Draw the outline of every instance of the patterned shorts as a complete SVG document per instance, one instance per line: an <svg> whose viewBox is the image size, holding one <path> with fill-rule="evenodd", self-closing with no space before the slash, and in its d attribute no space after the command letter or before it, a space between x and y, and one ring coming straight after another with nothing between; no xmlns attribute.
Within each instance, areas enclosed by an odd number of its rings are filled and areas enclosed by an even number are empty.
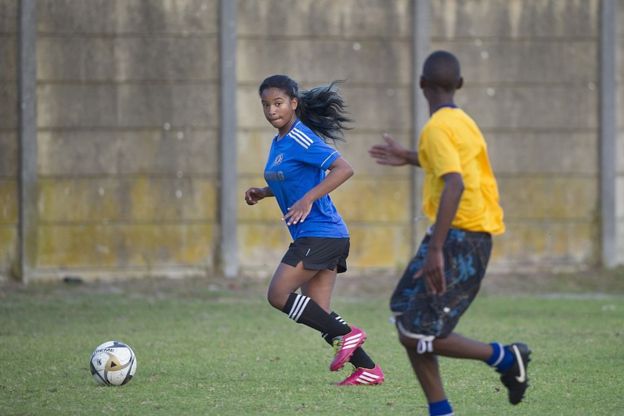
<svg viewBox="0 0 624 416"><path fill-rule="evenodd" d="M397 328L403 335L428 342L430 352L432 340L437 337L443 338L449 335L457 324L460 317L467 309L477 294L489 260L492 246L491 234L480 232L471 232L458 229L450 229L443 247L447 291L441 295L428 294L424 278L413 279L414 274L423 268L429 245L430 235L425 236L416 255L409 263L390 300L390 307L396 317Z"/></svg>

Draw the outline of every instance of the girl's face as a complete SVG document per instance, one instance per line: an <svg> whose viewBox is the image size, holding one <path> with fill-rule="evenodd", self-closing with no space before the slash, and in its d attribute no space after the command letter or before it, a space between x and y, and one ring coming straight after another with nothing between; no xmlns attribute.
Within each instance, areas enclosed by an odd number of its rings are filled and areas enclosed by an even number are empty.
<svg viewBox="0 0 624 416"><path fill-rule="evenodd" d="M261 92L261 101L265 117L273 127L277 128L281 136L285 134L296 119L296 115L295 111L298 104L298 99L289 97L285 92L278 88L267 88Z"/></svg>

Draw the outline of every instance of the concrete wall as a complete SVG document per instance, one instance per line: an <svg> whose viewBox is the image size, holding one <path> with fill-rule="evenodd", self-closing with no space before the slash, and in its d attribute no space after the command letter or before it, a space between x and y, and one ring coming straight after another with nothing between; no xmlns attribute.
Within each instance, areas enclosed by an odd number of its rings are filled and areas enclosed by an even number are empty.
<svg viewBox="0 0 624 416"><path fill-rule="evenodd" d="M40 276L214 273L218 233L219 97L218 0L39 0L37 26L39 215L36 269ZM431 0L431 49L446 48L456 53L462 62L466 85L456 99L483 127L501 190L508 232L495 240L493 270L566 269L596 265L600 258L598 95L599 0ZM256 87L263 78L274 73L288 73L306 88L337 79L348 80L341 88L356 123L339 149L355 168L357 175L332 195L352 231L351 269L401 269L411 255L412 202L411 170L379 167L368 158L367 150L386 130L407 145L414 133L412 92L414 88L412 58L412 0L238 0L237 87L239 208L238 238L242 273L271 273L290 241L274 200L248 208L241 198L247 186L263 185L262 170L274 131L263 118ZM0 275L8 275L17 260L17 93L16 80L17 0L0 0L0 95L5 106L0 114ZM620 243L624 238L624 120L618 120L618 211ZM618 0L618 100L623 105L624 0Z"/></svg>
<svg viewBox="0 0 624 416"><path fill-rule="evenodd" d="M18 190L17 186L18 164L18 142L17 127L18 123L17 102L17 47L18 15L17 2L13 0L0 0L0 101L1 105L0 116L0 276L9 274L17 256L18 234Z"/></svg>
<svg viewBox="0 0 624 416"><path fill-rule="evenodd" d="M68 271L174 273L211 269L215 242L216 216L216 185L218 130L218 70L216 1L168 0L65 1L39 1L37 60L38 67L39 216L37 267L41 272Z"/></svg>

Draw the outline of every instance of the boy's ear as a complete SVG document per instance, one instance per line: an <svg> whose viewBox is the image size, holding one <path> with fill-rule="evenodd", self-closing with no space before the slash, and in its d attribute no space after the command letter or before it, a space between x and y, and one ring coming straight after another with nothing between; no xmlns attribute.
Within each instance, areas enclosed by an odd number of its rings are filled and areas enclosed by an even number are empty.
<svg viewBox="0 0 624 416"><path fill-rule="evenodd" d="M420 88L423 89L426 87L426 79L422 76L420 76L419 85Z"/></svg>
<svg viewBox="0 0 624 416"><path fill-rule="evenodd" d="M456 90L462 89L461 88L463 85L463 77L460 77L458 82L457 85Z"/></svg>

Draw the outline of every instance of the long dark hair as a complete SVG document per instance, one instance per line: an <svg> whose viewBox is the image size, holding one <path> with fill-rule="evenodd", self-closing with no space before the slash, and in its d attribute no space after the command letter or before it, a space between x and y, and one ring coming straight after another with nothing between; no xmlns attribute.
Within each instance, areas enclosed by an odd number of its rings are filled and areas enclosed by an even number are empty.
<svg viewBox="0 0 624 416"><path fill-rule="evenodd" d="M303 123L325 140L344 141L343 130L350 130L345 124L352 121L347 115L345 102L338 92L336 85L344 81L334 81L329 84L316 87L309 90L300 91L297 83L286 75L274 75L264 79L259 88L259 94L269 88L277 88L283 91L291 98L296 98L299 104L295 113Z"/></svg>

